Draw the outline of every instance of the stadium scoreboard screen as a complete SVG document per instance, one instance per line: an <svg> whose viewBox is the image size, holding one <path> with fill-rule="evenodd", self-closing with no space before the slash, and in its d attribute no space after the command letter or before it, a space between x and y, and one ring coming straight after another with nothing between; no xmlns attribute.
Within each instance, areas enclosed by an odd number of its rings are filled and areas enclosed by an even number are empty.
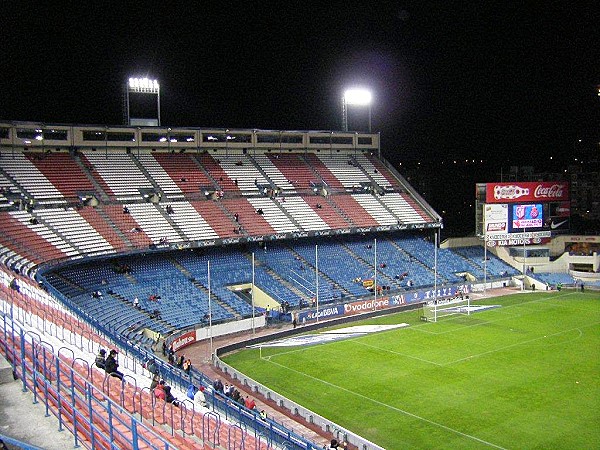
<svg viewBox="0 0 600 450"><path fill-rule="evenodd" d="M476 233L480 236L484 236L490 246L499 245L506 246L534 244L540 244L548 242L553 234L570 231L570 205L569 186L568 182L508 182L506 183L481 183L476 185Z"/></svg>

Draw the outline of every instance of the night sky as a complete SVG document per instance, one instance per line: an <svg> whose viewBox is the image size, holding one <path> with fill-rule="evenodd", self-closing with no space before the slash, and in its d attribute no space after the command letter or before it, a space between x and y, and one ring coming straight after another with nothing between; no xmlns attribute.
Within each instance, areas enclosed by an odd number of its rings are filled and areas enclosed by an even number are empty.
<svg viewBox="0 0 600 450"><path fill-rule="evenodd" d="M382 154L394 164L435 166L442 160L477 160L486 165L532 164L538 166L572 157L574 152L599 152L600 99L595 91L600 83L600 19L596 2L544 1L509 2L441 1L328 2L161 2L161 7L132 7L129 2L74 2L70 8L57 7L61 2L22 2L3 3L0 54L0 119L68 123L122 124L121 91L127 77L140 74L161 80L162 125L171 126L278 129L341 130L341 94L347 86L364 86L373 90L372 129L382 134ZM481 173L482 181L493 181L496 174L466 166L456 170Z"/></svg>

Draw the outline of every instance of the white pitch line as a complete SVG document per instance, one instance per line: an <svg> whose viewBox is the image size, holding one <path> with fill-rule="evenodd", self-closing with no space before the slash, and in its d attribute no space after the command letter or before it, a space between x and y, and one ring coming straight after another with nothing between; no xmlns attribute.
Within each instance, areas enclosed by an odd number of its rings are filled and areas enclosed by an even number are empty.
<svg viewBox="0 0 600 450"><path fill-rule="evenodd" d="M484 325L501 322L512 318L524 316L524 315L539 314L540 310L528 310L522 307L527 305L567 296L572 295L572 292L550 296L502 307L497 312L509 313L512 308L519 307L525 309L524 313L510 315L506 317L502 317L497 320L490 320L480 323L465 325L451 330L435 332L422 328L428 325L433 325L429 322L409 327L406 329L422 332L429 334L439 335L451 333L454 333L461 330ZM563 306L556 304L548 303L551 307L558 306Z"/></svg>
<svg viewBox="0 0 600 450"><path fill-rule="evenodd" d="M564 330L554 333L524 341L519 342L509 345L477 354L455 360L444 364L445 366L453 364L464 361L470 359L475 358L494 353L500 351L545 339L549 337L555 336L573 331L578 331L582 334L581 328L586 328L600 324L600 322L597 322L583 326L580 326L566 330Z"/></svg>
<svg viewBox="0 0 600 450"><path fill-rule="evenodd" d="M358 397L389 409L438 427L453 433L478 442L491 447L502 450L508 450L508 449L468 434L431 420L382 402L354 391L345 388L324 380L280 364L271 360L270 363L278 366L284 369L291 371L327 385Z"/></svg>
<svg viewBox="0 0 600 450"><path fill-rule="evenodd" d="M394 354L400 356L426 363L441 367L445 365L443 364L437 363L432 361L420 358L410 355L386 349L372 345L364 343L365 342L355 341L355 343L372 348L373 348L380 351Z"/></svg>

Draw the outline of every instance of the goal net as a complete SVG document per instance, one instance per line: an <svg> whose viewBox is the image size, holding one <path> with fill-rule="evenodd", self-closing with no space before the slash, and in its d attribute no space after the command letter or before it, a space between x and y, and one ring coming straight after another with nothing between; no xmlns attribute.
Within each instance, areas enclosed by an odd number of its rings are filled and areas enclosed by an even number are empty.
<svg viewBox="0 0 600 450"><path fill-rule="evenodd" d="M441 318L452 315L470 315L470 299L468 295L461 298L441 299L428 302L423 306L422 316L422 320L427 321L436 322Z"/></svg>

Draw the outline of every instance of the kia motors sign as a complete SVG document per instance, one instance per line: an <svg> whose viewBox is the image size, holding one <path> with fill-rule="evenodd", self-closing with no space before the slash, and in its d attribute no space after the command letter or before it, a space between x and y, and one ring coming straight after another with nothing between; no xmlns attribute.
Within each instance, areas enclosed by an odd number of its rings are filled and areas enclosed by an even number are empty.
<svg viewBox="0 0 600 450"><path fill-rule="evenodd" d="M555 202L562 201L567 202L570 200L569 191L569 183L562 181L560 182L517 182L495 183L486 183L486 203L513 203L536 202Z"/></svg>

